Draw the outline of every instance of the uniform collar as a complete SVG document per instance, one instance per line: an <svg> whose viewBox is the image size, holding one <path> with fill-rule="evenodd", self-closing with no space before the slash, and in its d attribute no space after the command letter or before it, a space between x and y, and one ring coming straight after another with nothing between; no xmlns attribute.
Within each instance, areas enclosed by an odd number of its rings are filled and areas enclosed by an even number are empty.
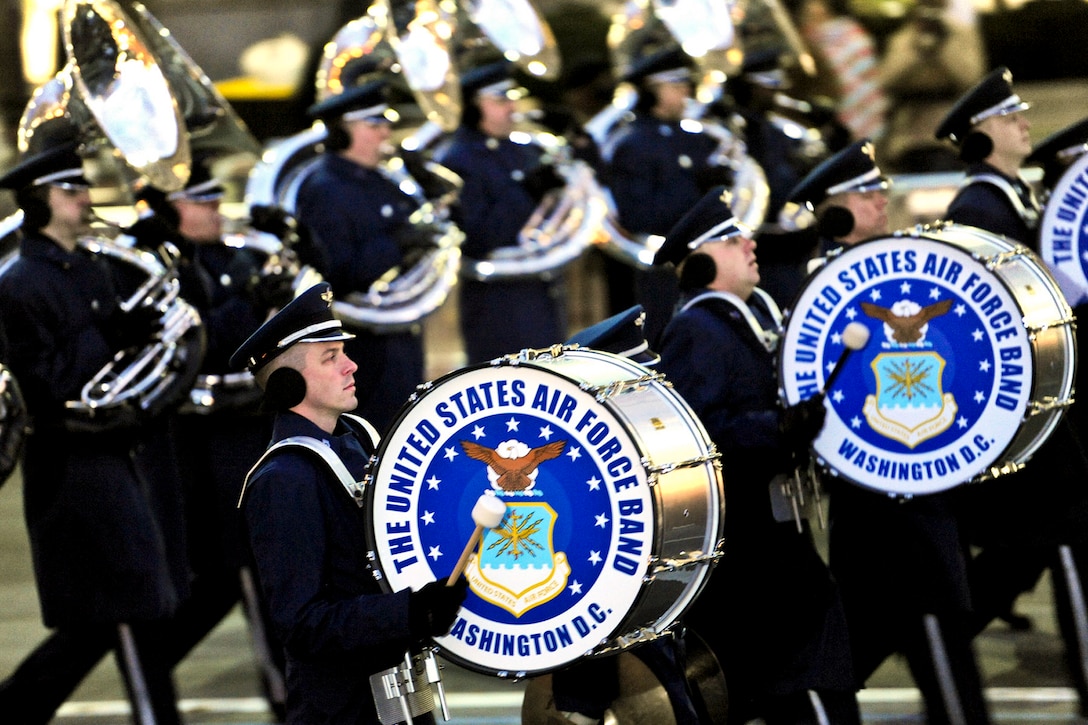
<svg viewBox="0 0 1088 725"><path fill-rule="evenodd" d="M58 264L65 264L69 262L75 252L69 252L63 248L53 239L37 230L32 231L24 231L20 244L20 252L22 256L46 259Z"/></svg>
<svg viewBox="0 0 1088 725"><path fill-rule="evenodd" d="M353 435L350 430L342 421L337 423L337 427L333 434L329 434L307 418L291 411L284 411L276 414L274 422L273 433L274 440L282 440L289 437L302 436L313 438L334 448L345 435Z"/></svg>

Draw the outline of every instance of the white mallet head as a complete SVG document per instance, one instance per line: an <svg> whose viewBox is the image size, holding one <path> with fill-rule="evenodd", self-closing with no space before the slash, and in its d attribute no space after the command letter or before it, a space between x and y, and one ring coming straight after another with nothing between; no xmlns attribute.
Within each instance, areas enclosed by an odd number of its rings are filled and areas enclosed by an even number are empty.
<svg viewBox="0 0 1088 725"><path fill-rule="evenodd" d="M506 504L490 491L481 495L472 509L472 519L479 526L488 529L496 528L501 524L506 512Z"/></svg>
<svg viewBox="0 0 1088 725"><path fill-rule="evenodd" d="M856 351L861 349L866 346L870 336L870 331L865 325L859 322L852 322L847 324L843 331L843 344L851 350Z"/></svg>

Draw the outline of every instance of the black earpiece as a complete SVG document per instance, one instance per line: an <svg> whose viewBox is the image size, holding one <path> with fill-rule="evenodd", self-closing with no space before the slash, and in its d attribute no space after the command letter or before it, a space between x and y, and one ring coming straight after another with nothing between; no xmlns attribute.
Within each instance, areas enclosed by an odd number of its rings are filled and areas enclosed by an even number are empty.
<svg viewBox="0 0 1088 725"><path fill-rule="evenodd" d="M972 163L983 160L991 154L993 150L993 141L987 134L976 131L972 131L965 138L960 148L959 153L960 159L967 163Z"/></svg>
<svg viewBox="0 0 1088 725"><path fill-rule="evenodd" d="M268 379L261 404L261 411L266 412L283 412L289 410L303 401L306 394L306 383L304 378L298 370L288 367L283 367L272 372Z"/></svg>
<svg viewBox="0 0 1088 725"><path fill-rule="evenodd" d="M693 253L685 260L680 274L679 285L681 290L690 290L703 288L710 284L715 278L717 274L716 263L710 255L703 253Z"/></svg>
<svg viewBox="0 0 1088 725"><path fill-rule="evenodd" d="M836 239L847 236L854 229L855 221L853 214L845 207L833 205L823 211L818 221L818 230L821 236L830 239Z"/></svg>

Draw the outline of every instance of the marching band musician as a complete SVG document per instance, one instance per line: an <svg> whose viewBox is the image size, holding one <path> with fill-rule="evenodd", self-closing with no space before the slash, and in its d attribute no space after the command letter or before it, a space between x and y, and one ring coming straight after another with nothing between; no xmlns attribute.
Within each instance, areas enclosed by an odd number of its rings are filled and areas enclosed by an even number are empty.
<svg viewBox="0 0 1088 725"><path fill-rule="evenodd" d="M250 473L240 499L260 583L287 656L287 722L309 725L320 723L378 724L374 693L382 692L381 674L402 662L406 651L448 631L468 590L463 576L452 587L439 580L417 590L383 594L368 556L366 511L348 489L364 478L368 460L377 447L377 432L363 419L342 415L356 409L355 363L345 352L345 342L352 337L331 312L332 296L330 285L321 282L303 292L261 327L232 355L232 367L251 369L263 391L265 408L275 411L273 442L309 440L322 454L296 446L269 452ZM413 717L415 723L434 722L428 712ZM325 460L325 449L336 459L336 469ZM344 467L346 481L335 470Z"/></svg>
<svg viewBox="0 0 1088 725"><path fill-rule="evenodd" d="M812 256L816 240L808 231L790 232L775 223L788 199L789 194L820 158L807 158L796 139L791 138L772 118L778 112L779 98L791 89L791 81L781 64L781 51L777 46L752 52L745 52L741 73L728 80L727 89L735 104L734 113L743 119L746 150L765 172L770 196L766 212L766 222L757 230L762 287L783 309L792 302L804 279L807 260Z"/></svg>
<svg viewBox="0 0 1088 725"><path fill-rule="evenodd" d="M618 655L601 658L584 659L551 674L552 696L545 708L545 715L581 725L592 725L603 722L616 701L632 692L642 692L640 683L624 683L620 681ZM665 701L640 700L640 716L646 720L671 720L678 725L697 725L701 722L712 722L701 698L695 697L685 675L685 637L678 631L673 631L634 648L630 653L639 659L662 686ZM637 304L573 335L565 344L604 351L623 356L647 367L655 367L661 357L649 347L644 335L645 313Z"/></svg>
<svg viewBox="0 0 1088 725"><path fill-rule="evenodd" d="M341 299L353 292L365 293L375 281L394 270L411 267L415 256L434 246L432 233L425 225L413 225L408 219L420 203L384 174L380 168L390 151L392 112L386 100L388 79L377 79L351 87L308 108L309 117L323 121L329 132L320 161L299 189L295 212L299 221L309 229L326 262L325 276ZM373 384L359 394L359 413L381 429L389 425L425 375L422 326L418 323L407 329L392 331L353 329L354 337L347 342L349 357L367 360L370 366L369 379Z"/></svg>
<svg viewBox="0 0 1088 725"><path fill-rule="evenodd" d="M973 632L969 624L971 604L967 575L967 553L962 543L958 520L946 492L898 499L827 475L821 477L830 495L829 565L841 591L849 629L855 676L859 689L892 652L903 653L925 703L927 723L982 723L989 722L979 672L972 646ZM812 170L790 194L790 201L808 206L817 216L821 250L828 253L888 233L887 198L888 180L876 165L873 144L866 138L849 145Z"/></svg>
<svg viewBox="0 0 1088 725"><path fill-rule="evenodd" d="M170 618L187 595L187 568L174 555L180 539L174 539L161 480L148 480L137 456L142 434L133 423L95 431L65 425L65 401L78 399L81 387L120 350L146 345L161 326L157 309L139 306L127 313L120 308L112 274L103 261L76 244L79 237L90 232L91 200L76 142L58 141L45 150L24 158L0 180L0 187L13 189L24 216L19 258L0 280L0 307L11 346L10 366L22 385L33 424L23 461L24 505L44 625L55 630L0 687L0 710L8 722L45 723L105 654L113 650L126 685L137 723L180 723L170 669L160 645Z"/></svg>
<svg viewBox="0 0 1088 725"><path fill-rule="evenodd" d="M860 723L846 624L839 593L807 530L801 532L791 514L780 515L783 505L780 482L806 454L808 446L822 428L826 411L821 394L782 410L778 404L774 357L781 317L770 296L758 289L759 273L752 234L734 217L723 186L710 191L671 229L654 262L677 264L682 303L661 338L659 371L663 372L700 418L730 468L726 478L725 554L686 618L688 626L704 637L722 665L729 693L729 723L743 723L760 716L767 724Z"/></svg>
<svg viewBox="0 0 1088 725"><path fill-rule="evenodd" d="M633 119L604 144L603 156L608 165L609 184L621 225L631 233L664 235L696 204L708 188L723 183L727 169L711 165L709 161L719 142L706 133L687 129L682 125L693 90L692 60L678 47L669 46L646 55L633 63L621 80L635 84L638 94ZM672 314L678 296L674 274L665 270L635 271L635 299L645 308L647 315L646 335L651 345L655 344Z"/></svg>
<svg viewBox="0 0 1088 725"><path fill-rule="evenodd" d="M1088 526L1088 498L1083 483L1088 477L1088 461L1083 444L1083 433L1067 414L1022 470L963 491L963 516L971 543L982 547L971 562L970 575L979 632L994 618L1010 613L1019 594L1033 589L1048 566L1058 591L1083 590L1088 581L1083 567L1077 565L1076 556L1083 557L1085 531ZM1033 190L1020 173L1031 152L1030 123L1023 113L1029 106L1013 91L1011 71L998 67L956 101L935 132L937 138L951 142L967 165L967 177L945 213L949 221L975 226L1002 235L1037 250L1040 209ZM1083 640L1073 628L1061 627L1067 655L1079 692L1086 692ZM1074 609L1073 597L1055 596L1059 624L1067 624L1086 613Z"/></svg>
<svg viewBox="0 0 1088 725"><path fill-rule="evenodd" d="M1069 530L1072 537L1070 543L1060 547L1058 561L1051 566L1053 595L1057 622L1065 644L1065 658L1079 697L1081 715L1088 713L1088 647L1084 643L1088 642L1088 614L1077 602L1083 602L1084 580L1083 569L1088 566L1088 547L1082 530ZM1042 188L1050 194L1050 199L1056 200L1060 192L1056 185L1066 180L1065 171L1088 151L1088 119L1084 119L1052 134L1036 145L1025 164L1033 166L1041 166L1043 171ZM1063 289L1077 319L1088 319L1088 304L1083 291L1067 291ZM1067 414L1072 417L1074 427L1083 440L1084 431L1088 430L1088 404L1073 405ZM1083 361L1088 350L1088 335L1082 334L1077 339L1077 357ZM1078 379L1075 386L1082 390L1088 388L1088 384ZM1082 364L1078 368L1078 378L1083 376L1088 367ZM1070 183L1080 183L1083 175L1071 177Z"/></svg>
<svg viewBox="0 0 1088 725"><path fill-rule="evenodd" d="M466 236L462 248L466 257L482 261L505 247L517 246L519 234L547 191L565 184L539 145L512 137L519 116L516 103L527 92L515 84L512 63L502 60L470 68L461 75L463 106L460 123L448 144L435 158L465 181L455 210L457 223ZM524 348L545 346L566 337L566 319L562 301L561 279L542 276L495 280L479 280L463 277L460 283L460 326L469 364L481 363Z"/></svg>
<svg viewBox="0 0 1088 725"><path fill-rule="evenodd" d="M257 410L256 400L250 395L232 406L223 390L209 405L183 405L172 422L171 449L160 456L160 466L175 459L185 485L190 563L193 570L192 595L176 616L170 658L178 662L241 601L245 603L266 692L273 712L282 713L284 694L282 657L261 617L261 606L250 587L248 550L236 505L242 482L253 461L261 455L272 432L267 418ZM255 250L234 248L223 243L223 218L219 211L225 188L212 174L212 154L195 154L186 187L168 194L148 186L139 193L150 212L128 229L138 245L152 249L167 240L182 253L178 264L181 296L198 309L207 334L207 347L200 373L219 377L230 373L229 356L271 313L287 304L294 296L292 273L285 270L262 272L263 256ZM258 223L276 220L274 211L257 209Z"/></svg>

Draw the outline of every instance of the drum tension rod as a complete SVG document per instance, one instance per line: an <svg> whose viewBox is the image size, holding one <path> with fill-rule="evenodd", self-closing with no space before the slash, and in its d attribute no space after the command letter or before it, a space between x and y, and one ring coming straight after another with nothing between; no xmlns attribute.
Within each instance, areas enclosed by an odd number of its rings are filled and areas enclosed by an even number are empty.
<svg viewBox="0 0 1088 725"><path fill-rule="evenodd" d="M678 468L687 468L700 466L720 458L720 455L714 447L704 455L681 461L670 462L658 465L654 465L652 461L644 457L641 462L650 474L667 474Z"/></svg>
<svg viewBox="0 0 1088 725"><path fill-rule="evenodd" d="M1028 412L1026 417L1030 417L1058 409L1062 409L1070 407L1074 403L1074 398L1068 398L1059 399L1051 397L1047 397L1042 401L1030 401L1028 405Z"/></svg>

